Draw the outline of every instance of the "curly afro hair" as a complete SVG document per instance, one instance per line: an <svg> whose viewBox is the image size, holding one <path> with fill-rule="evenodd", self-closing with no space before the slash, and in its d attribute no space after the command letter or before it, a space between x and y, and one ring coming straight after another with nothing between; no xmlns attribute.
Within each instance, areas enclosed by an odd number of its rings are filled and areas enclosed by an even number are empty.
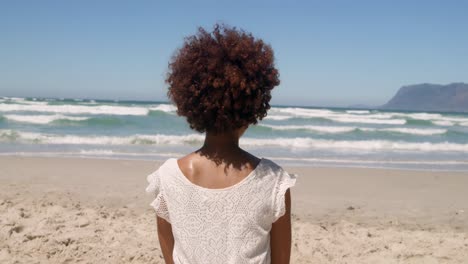
<svg viewBox="0 0 468 264"><path fill-rule="evenodd" d="M182 47L176 51L169 64L169 69L166 82L169 86L168 97L177 105L177 115L185 116L191 128L199 132L224 133L256 123L267 115L267 111L270 107L271 90L279 84L279 74L274 64L274 56L272 48L260 39L256 39L250 33L223 25L216 24L212 33L199 27L197 34L187 37Z"/></svg>

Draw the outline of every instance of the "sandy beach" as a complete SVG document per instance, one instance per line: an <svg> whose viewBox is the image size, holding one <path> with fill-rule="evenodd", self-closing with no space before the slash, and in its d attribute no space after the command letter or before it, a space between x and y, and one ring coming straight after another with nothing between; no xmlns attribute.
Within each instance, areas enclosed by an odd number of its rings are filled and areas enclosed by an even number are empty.
<svg viewBox="0 0 468 264"><path fill-rule="evenodd" d="M292 263L468 263L468 173L348 168L285 167L288 171L299 175L297 186L292 190L293 200L293 230ZM0 160L0 263L163 263L157 239L154 211L148 205L152 198L144 192L146 185L146 176L159 166L161 162L126 160L20 157L4 156Z"/></svg>

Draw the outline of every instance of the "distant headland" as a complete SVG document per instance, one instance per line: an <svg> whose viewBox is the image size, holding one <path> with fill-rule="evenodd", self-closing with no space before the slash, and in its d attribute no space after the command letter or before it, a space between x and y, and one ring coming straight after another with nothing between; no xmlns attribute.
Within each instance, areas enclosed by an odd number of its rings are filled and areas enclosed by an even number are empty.
<svg viewBox="0 0 468 264"><path fill-rule="evenodd" d="M385 104L376 108L380 109L391 110L427 111L468 112L468 84L464 83L453 83L446 85L424 83L424 84L409 85L401 87L393 98Z"/></svg>

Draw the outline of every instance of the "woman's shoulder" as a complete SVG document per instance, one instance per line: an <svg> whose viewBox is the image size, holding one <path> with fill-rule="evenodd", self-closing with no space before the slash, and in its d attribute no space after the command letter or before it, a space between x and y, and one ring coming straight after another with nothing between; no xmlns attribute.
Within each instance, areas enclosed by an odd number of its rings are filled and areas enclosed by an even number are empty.
<svg viewBox="0 0 468 264"><path fill-rule="evenodd" d="M267 158L261 158L262 161L264 165L268 168L272 170L281 170L282 168L279 164L272 160Z"/></svg>
<svg viewBox="0 0 468 264"><path fill-rule="evenodd" d="M159 164L161 164L147 176L148 180L151 178L160 178L169 173L169 174L173 174L170 172L175 172L177 168L175 165L177 164L177 159L175 158L169 158L165 160L157 162Z"/></svg>
<svg viewBox="0 0 468 264"><path fill-rule="evenodd" d="M162 162L159 168L160 169L170 168L174 169L174 168L177 163L177 158L173 157L171 157L163 161Z"/></svg>
<svg viewBox="0 0 468 264"><path fill-rule="evenodd" d="M280 165L274 161L270 159L264 158L262 158L261 165L257 170L257 178L262 179L273 182L294 181L296 180L298 174L290 173Z"/></svg>
<svg viewBox="0 0 468 264"><path fill-rule="evenodd" d="M276 176L280 174L285 172L285 171L282 166L279 165L279 164L272 160L267 158L261 158L261 167L258 169L265 174L275 175Z"/></svg>

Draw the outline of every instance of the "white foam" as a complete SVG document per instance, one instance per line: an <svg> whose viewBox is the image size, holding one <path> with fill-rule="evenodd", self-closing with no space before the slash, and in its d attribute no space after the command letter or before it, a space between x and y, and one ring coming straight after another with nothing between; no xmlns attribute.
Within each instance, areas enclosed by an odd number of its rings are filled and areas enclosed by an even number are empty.
<svg viewBox="0 0 468 264"><path fill-rule="evenodd" d="M280 108L276 107L272 107L270 112L275 113L287 114L292 116L305 117L323 117L325 116L334 114L334 112L330 110L326 109L311 109L294 107Z"/></svg>
<svg viewBox="0 0 468 264"><path fill-rule="evenodd" d="M386 128L384 129L380 129L381 131L385 131L402 133L418 135L432 135L443 134L447 132L447 130L445 129L426 129L406 128Z"/></svg>
<svg viewBox="0 0 468 264"><path fill-rule="evenodd" d="M384 124L397 125L401 125L406 124L406 120L404 119L383 119L371 118L355 116L354 117L348 116L339 117L341 116L335 116L337 117L326 117L326 118L336 122L349 123L357 123L378 124Z"/></svg>
<svg viewBox="0 0 468 264"><path fill-rule="evenodd" d="M275 125L261 124L260 126L268 127L277 130L300 130L302 129L320 133L346 133L351 132L357 129L367 132L376 132L376 131L404 133L404 134L423 135L432 135L443 134L448 131L445 129L428 129L406 128L401 127L391 128L378 128L360 127L338 126L322 126L300 125Z"/></svg>
<svg viewBox="0 0 468 264"><path fill-rule="evenodd" d="M422 113L402 114L404 113L395 113L392 115L399 117L407 117L418 120L422 120L431 121L434 125L443 126L452 126L458 123L468 122L468 118L459 117L447 115L438 114Z"/></svg>
<svg viewBox="0 0 468 264"><path fill-rule="evenodd" d="M12 104L0 104L0 112L30 111L35 112L41 112L63 114L97 114L120 115L147 115L148 109L144 107L133 107L119 106L101 105L97 106L75 105L34 105Z"/></svg>
<svg viewBox="0 0 468 264"><path fill-rule="evenodd" d="M267 115L264 119L276 120L280 121L278 120L285 120L293 118L292 116L280 115L269 115L271 114Z"/></svg>
<svg viewBox="0 0 468 264"><path fill-rule="evenodd" d="M283 138L263 139L241 138L240 143L252 146L277 146L302 149L318 149L344 151L407 151L441 152L468 152L468 144L459 144L447 142L437 143L423 142L419 143L399 141L377 140L366 140L354 141L344 140L340 141L328 140L321 140L309 138Z"/></svg>
<svg viewBox="0 0 468 264"><path fill-rule="evenodd" d="M445 120L433 120L431 121L434 125L443 126L453 126L454 124L453 122Z"/></svg>
<svg viewBox="0 0 468 264"><path fill-rule="evenodd" d="M8 99L14 101L26 101L26 99L25 98L15 97L5 97L3 98Z"/></svg>
<svg viewBox="0 0 468 264"><path fill-rule="evenodd" d="M109 136L90 136L68 135L47 134L31 132L21 132L10 130L0 130L0 140L4 139L10 140L14 137L15 141L26 142L32 142L46 144L66 144L77 145L81 144L88 145L131 145L135 144L140 145L186 145L202 143L204 139L203 135L197 134L183 135L179 136L169 135L134 135L125 137Z"/></svg>
<svg viewBox="0 0 468 264"><path fill-rule="evenodd" d="M24 98L17 98L15 97L11 98L7 97L3 97L3 99L0 99L0 106L2 102L6 102L9 104L7 105L12 105L12 103L20 105L47 105L47 102L43 101L35 101L38 99L32 98L32 100L27 100Z"/></svg>
<svg viewBox="0 0 468 264"><path fill-rule="evenodd" d="M149 110L157 111L161 111L169 113L172 113L177 111L177 109L174 105L168 104L160 104L155 107L151 107Z"/></svg>
<svg viewBox="0 0 468 264"><path fill-rule="evenodd" d="M19 122L37 124L47 124L57 120L70 120L77 121L86 120L90 118L88 117L77 117L73 116L57 115L4 115L4 117L8 119L17 122Z"/></svg>
<svg viewBox="0 0 468 264"><path fill-rule="evenodd" d="M353 113L351 109L346 112L348 113L339 112L326 109L317 109L295 108L281 108L273 107L271 113L275 116L268 119L277 120L282 120L295 117L306 118L321 118L328 119L332 121L344 123L357 123L376 124L380 124L401 125L406 123L406 119L393 119L394 115L393 113L378 113L370 114L370 112L366 110L368 114L363 113L365 112ZM280 119L277 114L282 114ZM347 112L351 111L351 113Z"/></svg>
<svg viewBox="0 0 468 264"><path fill-rule="evenodd" d="M463 126L467 126L468 122L468 119L466 118L462 118L448 117L443 119L437 120L431 120L432 123L436 125L443 126L453 126L457 124L458 125Z"/></svg>
<svg viewBox="0 0 468 264"><path fill-rule="evenodd" d="M47 105L48 103L49 102L41 101L22 101L22 104L37 105Z"/></svg>
<svg viewBox="0 0 468 264"><path fill-rule="evenodd" d="M396 118L408 118L420 120L431 120L444 118L444 116L440 114L424 113L426 112L416 113L411 113L391 112L380 112L378 113L374 113L367 115L367 117L378 118L389 118L387 119Z"/></svg>
<svg viewBox="0 0 468 264"><path fill-rule="evenodd" d="M452 126L457 124L465 127L468 122L468 118L458 116L454 116L446 114L419 112L421 113L380 112L371 112L368 110L346 110L346 112L336 111L325 109L312 109L296 107L289 107L283 108L277 107L273 107L270 111L271 117L267 117L267 119L276 120L284 120L295 117L304 118L322 118L337 122L346 123L386 124L391 125L399 125L406 124L406 119L431 121L434 125L443 126Z"/></svg>
<svg viewBox="0 0 468 264"><path fill-rule="evenodd" d="M408 117L413 119L422 120L428 120L441 119L443 115L439 114L421 113L415 113L407 114L395 113L395 115L399 116Z"/></svg>
<svg viewBox="0 0 468 264"><path fill-rule="evenodd" d="M459 117L449 116L445 116L444 115L443 120L448 120L454 122L468 122L468 118Z"/></svg>
<svg viewBox="0 0 468 264"><path fill-rule="evenodd" d="M371 112L368 110L347 110L346 113L353 114L368 114Z"/></svg>
<svg viewBox="0 0 468 264"><path fill-rule="evenodd" d="M437 143L425 142L390 141L386 140L361 140L357 141L347 140L326 140L301 137L295 138L275 138L267 139L263 138L259 139L255 138L241 138L240 143L245 146L258 147L272 146L277 147L304 149L312 150L317 149L340 151L380 151L397 152L401 151L434 152L468 152L468 144L461 144L446 142ZM193 134L176 136L174 135L135 135L124 137L98 136L60 135L52 134L45 134L30 132L20 132L9 130L0 130L0 141L48 144L94 145L157 145L185 145L202 144L204 137L202 134Z"/></svg>
<svg viewBox="0 0 468 264"><path fill-rule="evenodd" d="M286 125L282 126L278 125L271 125L263 124L260 126L268 127L277 130L298 130L303 129L321 133L343 133L350 132L357 128L354 127L347 127L327 126L323 126L301 125Z"/></svg>

